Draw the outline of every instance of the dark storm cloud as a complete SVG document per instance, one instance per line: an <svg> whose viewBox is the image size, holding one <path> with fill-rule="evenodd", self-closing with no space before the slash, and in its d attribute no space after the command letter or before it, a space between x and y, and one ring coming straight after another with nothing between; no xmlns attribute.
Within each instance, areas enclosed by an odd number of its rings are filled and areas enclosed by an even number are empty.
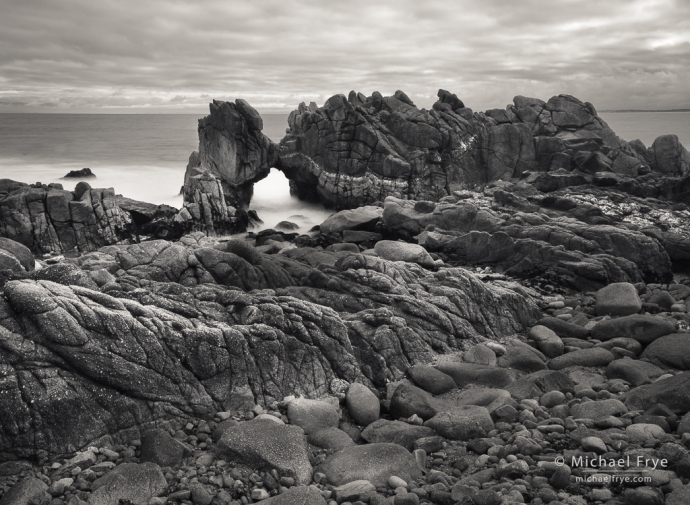
<svg viewBox="0 0 690 505"><path fill-rule="evenodd" d="M420 106L430 106L439 87L454 91L475 109L505 106L516 93L546 98L559 93L571 93L602 108L690 108L690 2L665 0L611 0L607 2L574 0L363 1L333 2L314 1L120 0L37 0L27 1L3 0L0 34L0 107L6 111L51 106L60 110L98 107L202 110L210 98L244 97L260 109L293 108L302 100L321 103L330 95L355 89L368 94L377 89L386 95L403 88Z"/></svg>

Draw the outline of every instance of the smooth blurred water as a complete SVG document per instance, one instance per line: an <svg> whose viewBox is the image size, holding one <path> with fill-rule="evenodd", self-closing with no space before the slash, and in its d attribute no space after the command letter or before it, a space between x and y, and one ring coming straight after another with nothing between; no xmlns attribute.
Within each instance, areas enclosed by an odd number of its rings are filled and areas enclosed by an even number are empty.
<svg viewBox="0 0 690 505"><path fill-rule="evenodd" d="M0 178L8 178L28 183L62 182L66 189L73 189L78 180L61 178L69 171L89 167L98 177L87 180L93 187L114 187L117 193L136 199L159 204L164 203L179 207L183 204L179 194L189 154L198 148L197 115L136 114L132 115L65 114L0 114ZM288 182L281 172L273 170L269 176L255 185L251 208L256 210L265 223L262 227L273 227L282 220L296 222L302 232L323 221L331 212L318 205L300 201L290 196ZM690 148L690 113L655 113L601 113L602 117L620 137L627 140L641 139L648 147L659 134L676 133L686 147ZM263 114L264 133L276 143L284 136L287 125L287 114Z"/></svg>
<svg viewBox="0 0 690 505"><path fill-rule="evenodd" d="M640 139L647 147L651 146L656 137L667 134L677 134L680 141L686 148L690 150L690 112L641 112L635 113L607 112L599 114L619 137L628 141Z"/></svg>

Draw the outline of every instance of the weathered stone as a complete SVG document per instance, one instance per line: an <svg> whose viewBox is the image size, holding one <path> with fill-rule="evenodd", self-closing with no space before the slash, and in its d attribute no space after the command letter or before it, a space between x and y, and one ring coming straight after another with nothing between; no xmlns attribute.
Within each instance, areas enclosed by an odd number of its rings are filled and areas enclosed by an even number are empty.
<svg viewBox="0 0 690 505"><path fill-rule="evenodd" d="M267 420L254 420L226 430L216 445L220 456L227 461L237 461L254 468L275 468L280 473L295 478L298 483L306 484L311 481L312 471L307 452L307 442L302 430L298 427L286 425L280 425Z"/></svg>
<svg viewBox="0 0 690 505"><path fill-rule="evenodd" d="M47 504L50 500L50 495L47 494L48 486L42 481L35 477L27 477L17 483L0 498L0 505L20 505Z"/></svg>
<svg viewBox="0 0 690 505"><path fill-rule="evenodd" d="M554 358L563 354L563 350L564 346L563 342L554 331L545 326L537 325L530 329L529 338L535 341L540 351L549 358Z"/></svg>
<svg viewBox="0 0 690 505"><path fill-rule="evenodd" d="M509 385L515 380L515 376L511 371L499 368L477 365L468 363L446 362L437 364L437 369L453 378L458 387L463 387L469 384L473 384L491 387L503 388Z"/></svg>
<svg viewBox="0 0 690 505"><path fill-rule="evenodd" d="M650 315L631 315L602 321L597 323L592 330L592 338L605 341L620 337L631 338L636 340L643 344L648 344L660 337L675 332L675 326L673 322L661 317Z"/></svg>
<svg viewBox="0 0 690 505"><path fill-rule="evenodd" d="M425 420L435 416L437 412L436 408L437 404L429 393L415 386L402 384L395 391L391 399L389 410L394 417L401 418L408 418L415 414Z"/></svg>
<svg viewBox="0 0 690 505"><path fill-rule="evenodd" d="M596 310L598 315L625 316L638 313L642 307L641 301L637 293L636 287L629 283L613 283L603 288L598 291L596 297Z"/></svg>
<svg viewBox="0 0 690 505"><path fill-rule="evenodd" d="M465 362L489 366L495 366L497 363L496 353L487 346L482 344L477 344L469 349L464 355L463 358Z"/></svg>
<svg viewBox="0 0 690 505"><path fill-rule="evenodd" d="M383 208L371 206L364 206L354 209L341 211L327 218L320 226L320 231L325 234L334 233L341 233L347 230L365 230L375 224L378 220L382 219L383 213Z"/></svg>
<svg viewBox="0 0 690 505"><path fill-rule="evenodd" d="M553 359L548 364L549 368L553 370L559 370L573 366L600 367L608 365L616 357L609 351L602 348L592 348L588 349L582 349L564 354Z"/></svg>
<svg viewBox="0 0 690 505"><path fill-rule="evenodd" d="M270 505L325 505L326 501L318 490L313 486L296 486L285 489L279 494L262 501L263 504Z"/></svg>
<svg viewBox="0 0 690 505"><path fill-rule="evenodd" d="M356 423L362 426L368 426L379 418L380 408L380 404L378 399L374 393L368 388L361 384L355 383L350 386L346 394L346 404L350 415Z"/></svg>
<svg viewBox="0 0 690 505"><path fill-rule="evenodd" d="M439 395L455 389L457 386L452 378L448 375L431 366L425 365L416 365L408 369L408 373L410 377L419 387L432 394Z"/></svg>
<svg viewBox="0 0 690 505"><path fill-rule="evenodd" d="M626 434L631 442L640 444L653 443L665 435L664 429L654 424L632 424L626 428Z"/></svg>
<svg viewBox="0 0 690 505"><path fill-rule="evenodd" d="M309 435L330 427L338 427L339 415L335 408L329 402L299 398L289 402L287 410L287 414L291 424L298 426L303 429L305 434Z"/></svg>
<svg viewBox="0 0 690 505"><path fill-rule="evenodd" d="M395 475L409 482L422 476L421 471L411 453L398 444L382 444L374 443L360 446L349 447L342 450L329 457L314 470L325 474L331 484L340 485L357 480L368 480L377 487L386 487L389 477Z"/></svg>
<svg viewBox="0 0 690 505"><path fill-rule="evenodd" d="M665 379L656 381L651 384L641 386L632 390L626 394L625 402L629 409L644 410L660 404L664 405L674 412L684 414L690 410L690 373L686 372Z"/></svg>
<svg viewBox="0 0 690 505"><path fill-rule="evenodd" d="M555 317L546 317L538 321L538 325L545 326L550 329L562 338L573 338L586 339L590 334L589 330L577 325L572 324Z"/></svg>
<svg viewBox="0 0 690 505"><path fill-rule="evenodd" d="M686 333L681 333L663 336L657 339L648 345L640 357L645 358L657 365L664 367L670 367L682 370L690 370L690 334Z"/></svg>
<svg viewBox="0 0 690 505"><path fill-rule="evenodd" d="M611 361L606 369L606 377L610 379L622 379L628 382L635 387L651 382L650 378L638 365L638 361L627 358Z"/></svg>
<svg viewBox="0 0 690 505"><path fill-rule="evenodd" d="M545 393L550 391L573 392L575 384L571 378L561 372L552 370L543 370L522 377L506 388L514 398L521 400L527 398L539 398Z"/></svg>
<svg viewBox="0 0 690 505"><path fill-rule="evenodd" d="M349 446L354 445L354 441L352 439L347 433L340 429L330 427L332 428L326 428L310 435L309 434L308 441L309 443L318 447L334 452Z"/></svg>
<svg viewBox="0 0 690 505"><path fill-rule="evenodd" d="M191 449L175 438L171 437L169 433L161 429L153 429L143 433L141 437L141 445L139 462L143 463L148 462L154 463L162 467L175 467L180 465L184 457L191 455Z"/></svg>
<svg viewBox="0 0 690 505"><path fill-rule="evenodd" d="M606 400L602 400L585 402L571 406L571 413L574 418L594 419L598 419L606 416L624 414L629 410L626 407L621 401L613 399Z"/></svg>
<svg viewBox="0 0 690 505"><path fill-rule="evenodd" d="M468 405L454 409L452 413L446 412L441 412L424 423L424 426L430 428L445 438L453 440L461 440L466 441L474 438L486 436L486 434L495 427L488 410L484 407Z"/></svg>
<svg viewBox="0 0 690 505"><path fill-rule="evenodd" d="M130 463L124 463L94 481L91 487L92 491L88 503L92 505L118 505L120 500L129 501L137 505L147 504L151 498L162 495L167 487L167 483L159 466L153 463L144 463L140 464Z"/></svg>
<svg viewBox="0 0 690 505"><path fill-rule="evenodd" d="M394 443L405 447L408 451L412 451L414 447L414 442L420 438L429 437L436 435L434 430L427 427L414 425L398 421L390 421L381 419L370 424L363 430L361 435L363 439L370 443Z"/></svg>
<svg viewBox="0 0 690 505"><path fill-rule="evenodd" d="M376 493L376 486L367 480L355 480L333 488L336 500L341 503L344 502L354 502L360 500L360 498L369 497Z"/></svg>
<svg viewBox="0 0 690 505"><path fill-rule="evenodd" d="M426 268L432 268L436 265L425 249L419 245L392 241L383 240L376 243L374 250L380 257L392 261L403 261L418 264Z"/></svg>

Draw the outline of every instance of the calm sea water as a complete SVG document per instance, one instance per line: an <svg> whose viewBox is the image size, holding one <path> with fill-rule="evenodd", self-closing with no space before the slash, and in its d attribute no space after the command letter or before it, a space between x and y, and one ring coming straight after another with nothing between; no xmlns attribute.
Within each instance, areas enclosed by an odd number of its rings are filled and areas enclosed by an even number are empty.
<svg viewBox="0 0 690 505"><path fill-rule="evenodd" d="M179 194L189 154L198 147L197 115L106 115L84 114L0 114L0 177L31 183L59 182L71 190L77 181L60 179L69 171L89 167L97 177L88 181L93 187L113 187L119 193L131 198L156 203L165 203L178 207L183 203ZM322 222L331 212L317 205L302 202L290 196L288 182L280 172L273 170L269 176L255 185L254 196L250 207L256 210L265 223L263 227L272 227L282 220L296 221L302 231ZM627 140L641 139L648 147L659 134L676 133L686 147L690 148L690 113L600 113L604 119L619 136ZM264 133L277 143L284 135L287 124L287 114L264 114Z"/></svg>

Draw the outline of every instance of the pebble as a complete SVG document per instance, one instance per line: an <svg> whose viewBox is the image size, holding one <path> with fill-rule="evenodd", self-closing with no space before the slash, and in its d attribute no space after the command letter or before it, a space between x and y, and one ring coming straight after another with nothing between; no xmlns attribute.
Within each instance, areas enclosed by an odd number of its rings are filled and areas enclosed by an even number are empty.
<svg viewBox="0 0 690 505"><path fill-rule="evenodd" d="M396 488L407 488L407 482L399 477L395 476L391 476L388 480L388 484L391 488L395 489Z"/></svg>

